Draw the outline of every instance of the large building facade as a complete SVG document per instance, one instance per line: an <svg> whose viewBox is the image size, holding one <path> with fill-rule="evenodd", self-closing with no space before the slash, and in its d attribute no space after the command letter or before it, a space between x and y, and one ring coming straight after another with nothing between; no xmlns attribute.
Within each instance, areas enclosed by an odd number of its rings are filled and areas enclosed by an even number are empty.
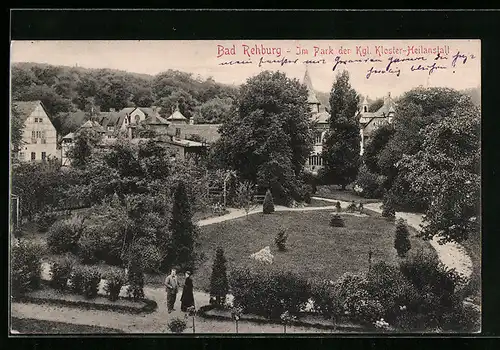
<svg viewBox="0 0 500 350"><path fill-rule="evenodd" d="M12 107L24 121L24 128L22 136L22 141L17 156L18 160L23 162L36 161L44 161L50 158L60 158L57 143L57 132L46 110L41 101L12 101Z"/></svg>
<svg viewBox="0 0 500 350"><path fill-rule="evenodd" d="M360 129L361 141L360 154L362 155L367 144L372 136L373 132L380 126L385 124L392 123L394 117L396 112L396 105L394 101L391 97L390 93L384 98L384 103L377 111L373 112L368 112L369 104L366 97L364 99L361 104L360 109Z"/></svg>
<svg viewBox="0 0 500 350"><path fill-rule="evenodd" d="M306 163L306 169L313 173L317 173L323 166L322 149L323 151L323 143L326 133L329 128L329 119L330 115L325 106L321 104L317 97L310 78L307 68L305 74L303 81L307 88L308 94L308 103L312 114L311 117L315 125L313 133L314 133L313 150Z"/></svg>

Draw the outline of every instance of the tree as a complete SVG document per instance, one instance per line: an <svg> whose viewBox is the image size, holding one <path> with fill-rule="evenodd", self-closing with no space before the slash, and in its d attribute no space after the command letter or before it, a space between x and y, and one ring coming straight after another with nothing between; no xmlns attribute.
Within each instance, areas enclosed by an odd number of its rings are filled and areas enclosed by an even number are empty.
<svg viewBox="0 0 500 350"><path fill-rule="evenodd" d="M337 75L336 80L333 85L330 97L331 114L330 121L330 129L327 133L323 149L322 156L325 161L325 165L322 169L322 178L328 183L341 185L343 189L356 178L360 160L360 145L359 120L358 106L359 104L359 97L355 90L351 87L349 80L349 75L347 71L343 71Z"/></svg>
<svg viewBox="0 0 500 350"><path fill-rule="evenodd" d="M91 156L96 145L101 141L102 137L99 133L92 129L83 129L77 133L74 143L69 149L67 153L67 156L71 161L72 166L77 167L84 167L88 162Z"/></svg>
<svg viewBox="0 0 500 350"><path fill-rule="evenodd" d="M421 186L412 185L412 181L408 181L411 176L411 169L402 165L402 159L415 157L419 152L424 151L425 129L429 126L447 117L454 119L453 115L458 115L457 110L472 111L477 108L468 96L456 90L448 88L416 88L406 92L398 101L394 122L394 134L378 156L378 166L387 178L385 187L391 192L394 203L398 210L408 210L425 211L430 203L431 199Z"/></svg>
<svg viewBox="0 0 500 350"><path fill-rule="evenodd" d="M265 196L263 204L263 213L266 214L270 214L274 212L275 211L272 194L270 190L267 190Z"/></svg>
<svg viewBox="0 0 500 350"><path fill-rule="evenodd" d="M403 219L399 219L396 224L395 239L394 246L400 258L406 257L407 252L411 249L411 244L409 238L409 232L407 227Z"/></svg>
<svg viewBox="0 0 500 350"><path fill-rule="evenodd" d="M369 171L378 174L383 173L378 163L380 153L388 143L394 133L394 126L391 124L384 124L374 130L365 148L363 156L364 157L364 161Z"/></svg>
<svg viewBox="0 0 500 350"><path fill-rule="evenodd" d="M186 191L186 187L183 181L179 181L174 192L173 201L172 216L170 221L169 228L172 236L168 256L171 262L174 263L182 268L188 268L194 261L194 248L196 236L196 228L192 221L192 216L191 205Z"/></svg>
<svg viewBox="0 0 500 350"><path fill-rule="evenodd" d="M412 156L404 156L399 164L405 180L410 184L412 190L422 194L429 199L429 206L425 213L424 220L424 225L421 235L429 239L435 236L439 236L442 242L452 241L459 242L466 240L471 235L479 235L480 189L480 113L479 108L468 103L469 99L464 97L465 103L458 104L450 113L421 131L422 143L421 149Z"/></svg>
<svg viewBox="0 0 500 350"><path fill-rule="evenodd" d="M229 285L227 276L226 265L226 257L225 259L223 248L219 247L216 250L215 260L214 260L210 282L210 298L214 301L215 305L220 306L224 304L227 294L229 290Z"/></svg>
<svg viewBox="0 0 500 350"><path fill-rule="evenodd" d="M265 71L256 76L251 78L242 86L237 109L232 117L227 120L220 128L221 137L217 149L225 155L228 167L238 171L240 178L261 185L279 179L286 178L294 181L283 181L280 185L286 190L276 194L276 201L287 203L294 194L299 192L297 186L297 178L301 175L305 162L310 154L312 142L312 126L307 98L307 89L297 80L291 80L282 73Z"/></svg>
<svg viewBox="0 0 500 350"><path fill-rule="evenodd" d="M13 147L14 153L19 151L22 143L22 139L25 125L25 122L15 105L14 104L12 108L11 121L11 143Z"/></svg>
<svg viewBox="0 0 500 350"><path fill-rule="evenodd" d="M256 202L254 201L255 189L255 185L248 181L240 182L236 189L236 204L244 209L247 217L249 213L252 209L256 207Z"/></svg>

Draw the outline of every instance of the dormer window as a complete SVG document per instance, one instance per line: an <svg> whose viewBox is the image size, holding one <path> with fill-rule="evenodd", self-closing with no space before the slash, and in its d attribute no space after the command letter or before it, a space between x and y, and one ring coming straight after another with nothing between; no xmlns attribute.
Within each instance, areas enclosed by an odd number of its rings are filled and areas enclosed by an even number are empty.
<svg viewBox="0 0 500 350"><path fill-rule="evenodd" d="M367 106L364 106L364 111L366 114L367 110Z"/></svg>

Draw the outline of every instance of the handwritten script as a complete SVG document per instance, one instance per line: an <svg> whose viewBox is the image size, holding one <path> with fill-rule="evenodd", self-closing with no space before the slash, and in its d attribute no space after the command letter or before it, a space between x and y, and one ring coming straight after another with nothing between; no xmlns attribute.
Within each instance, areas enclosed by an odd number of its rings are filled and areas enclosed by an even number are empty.
<svg viewBox="0 0 500 350"><path fill-rule="evenodd" d="M437 46L409 45L405 47L377 45L373 46L356 46L352 48L341 46L337 48L330 46L325 47L315 46L311 48L296 46L295 50L276 47L269 47L263 44L257 45L251 45L241 44L239 48L234 44L228 47L221 45L217 45L217 58L221 66L255 65L259 67L286 66L302 64L311 65L330 65L333 72L341 68L353 67L363 70L367 80L377 76L390 75L400 77L407 73L412 74L426 74L430 75L440 71L452 70L453 74L461 66L465 65L469 62L476 59L475 55L457 50L451 52L449 45Z"/></svg>

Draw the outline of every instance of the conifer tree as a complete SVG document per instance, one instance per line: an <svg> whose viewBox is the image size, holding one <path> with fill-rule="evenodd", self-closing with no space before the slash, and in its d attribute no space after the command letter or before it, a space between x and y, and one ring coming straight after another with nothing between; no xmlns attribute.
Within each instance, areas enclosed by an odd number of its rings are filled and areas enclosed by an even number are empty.
<svg viewBox="0 0 500 350"><path fill-rule="evenodd" d="M229 285L227 276L226 261L222 247L217 247L216 254L213 266L212 271L210 282L210 298L214 300L215 304L221 306L224 302L229 289Z"/></svg>
<svg viewBox="0 0 500 350"><path fill-rule="evenodd" d="M275 211L273 199L272 194L270 190L267 190L264 200L263 205L263 213L266 214L270 214L274 212Z"/></svg>
<svg viewBox="0 0 500 350"><path fill-rule="evenodd" d="M397 251L399 257L405 257L407 253L411 248L411 244L409 238L409 231L403 219L399 219L396 225L395 237L394 246Z"/></svg>
<svg viewBox="0 0 500 350"><path fill-rule="evenodd" d="M177 265L182 269L192 266L194 259L194 246L196 238L196 226L193 224L192 219L193 214L184 182L180 181L177 185L175 189L173 201L172 215L170 220L169 229L171 233L171 239L167 255L171 263Z"/></svg>

